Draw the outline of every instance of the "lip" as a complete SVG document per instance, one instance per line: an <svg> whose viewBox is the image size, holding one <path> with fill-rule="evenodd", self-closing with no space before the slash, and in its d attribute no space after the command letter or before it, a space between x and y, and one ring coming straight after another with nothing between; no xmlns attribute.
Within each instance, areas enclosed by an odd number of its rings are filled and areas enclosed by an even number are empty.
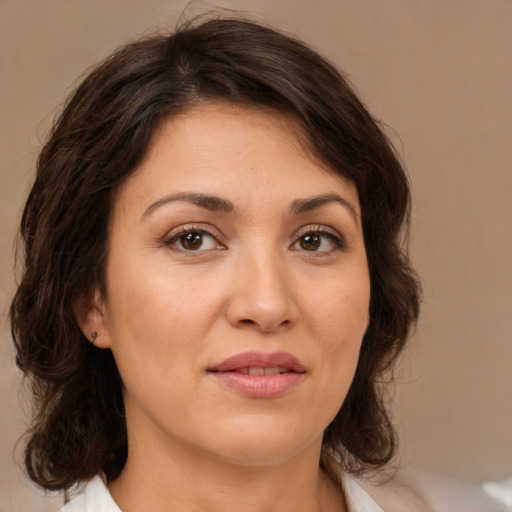
<svg viewBox="0 0 512 512"><path fill-rule="evenodd" d="M276 398L285 394L293 389L305 378L306 370L304 365L294 356L285 352L264 353L260 352L246 352L231 357L208 369L208 373L218 382L230 388L251 398ZM252 375L240 372L249 368L277 368L283 368L284 373L268 375Z"/></svg>
<svg viewBox="0 0 512 512"><path fill-rule="evenodd" d="M264 352L245 352L233 356L208 369L211 372L223 372L236 371L250 367L260 367L264 368L275 367L282 367L294 372L303 373L306 371L305 367L298 358L288 353L284 352L262 353Z"/></svg>

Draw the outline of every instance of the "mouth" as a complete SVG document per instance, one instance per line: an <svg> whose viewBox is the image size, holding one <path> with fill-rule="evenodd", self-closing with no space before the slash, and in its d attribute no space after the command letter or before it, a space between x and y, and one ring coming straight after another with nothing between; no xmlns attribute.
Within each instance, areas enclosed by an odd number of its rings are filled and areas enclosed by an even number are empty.
<svg viewBox="0 0 512 512"><path fill-rule="evenodd" d="M246 352L229 358L219 364L208 369L208 373L218 382L236 392L252 398L275 398L283 395L295 388L303 379L306 373L305 366L295 357L288 353L282 352L272 353Z"/></svg>
<svg viewBox="0 0 512 512"><path fill-rule="evenodd" d="M247 374L252 371L254 375L262 375L269 371L272 375L291 372L302 373L306 371L305 367L299 359L292 355L286 352L263 353L261 352L246 352L235 355L208 369L211 372L235 372Z"/></svg>
<svg viewBox="0 0 512 512"><path fill-rule="evenodd" d="M237 373L254 376L273 375L278 375L293 372L290 369L282 367L251 367L247 368L243 368L234 372Z"/></svg>

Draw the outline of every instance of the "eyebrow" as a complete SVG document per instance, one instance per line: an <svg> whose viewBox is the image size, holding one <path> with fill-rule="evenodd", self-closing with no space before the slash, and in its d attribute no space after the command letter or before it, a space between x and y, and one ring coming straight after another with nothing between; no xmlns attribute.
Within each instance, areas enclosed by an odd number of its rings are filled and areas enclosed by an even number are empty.
<svg viewBox="0 0 512 512"><path fill-rule="evenodd" d="M144 219L154 212L154 211L163 206L173 202L187 202L211 211L216 212L230 213L234 211L234 205L230 201L214 196L199 193L189 192L181 192L166 196L152 203L144 212L141 219Z"/></svg>
<svg viewBox="0 0 512 512"><path fill-rule="evenodd" d="M308 198L294 200L291 205L290 209L293 214L298 214L310 211L331 203L338 203L347 209L357 223L359 219L359 214L356 208L348 201L342 197L336 194L322 194L324 195L315 196Z"/></svg>
<svg viewBox="0 0 512 512"><path fill-rule="evenodd" d="M143 220L159 208L170 203L177 202L187 202L214 212L231 213L235 210L234 204L228 200L206 194L191 192L182 192L168 195L152 203L144 212L141 218ZM290 206L290 212L295 215L311 211L331 203L338 203L347 209L357 223L359 219L359 214L354 206L348 201L342 197L336 194L325 194L317 196L293 200Z"/></svg>

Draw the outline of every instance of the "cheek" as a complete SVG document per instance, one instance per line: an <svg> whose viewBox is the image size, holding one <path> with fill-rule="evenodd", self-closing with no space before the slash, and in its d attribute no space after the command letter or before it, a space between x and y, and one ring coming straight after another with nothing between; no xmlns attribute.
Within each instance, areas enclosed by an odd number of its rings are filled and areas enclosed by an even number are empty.
<svg viewBox="0 0 512 512"><path fill-rule="evenodd" d="M203 284L204 279L188 279L185 273L173 271L168 262L161 263L161 257L155 257L146 261L123 261L116 265L113 257L109 275L109 282L111 286L108 292L109 303L108 314L108 326L115 338L127 336L140 339L165 340L166 344L179 338L184 335L183 326L187 326L186 332L193 338L194 333L206 325L215 315L215 287Z"/></svg>
<svg viewBox="0 0 512 512"><path fill-rule="evenodd" d="M319 294L309 295L308 300L311 321L319 339L329 340L334 350L342 343L351 345L360 343L366 331L369 321L370 284L367 276L363 273L360 279L331 281L330 286L324 288Z"/></svg>
<svg viewBox="0 0 512 512"><path fill-rule="evenodd" d="M310 296L310 326L314 339L318 341L317 354L321 359L321 378L323 388L330 391L324 393L332 398L332 413L336 413L345 398L353 378L358 362L361 344L368 325L370 288L369 281L364 272L359 279L340 281L342 285L331 282L331 286L325 287L321 296Z"/></svg>
<svg viewBox="0 0 512 512"><path fill-rule="evenodd" d="M132 394L138 395L152 388L166 390L169 386L169 379L172 374L173 388L188 388L191 373L199 370L206 339L219 315L220 304L219 287L203 280L191 280L184 272L171 274L163 270L150 270L147 265L139 268L134 273L126 262L124 266L112 267L109 277L112 286L109 290L108 330L113 354L127 390ZM116 272L115 268L124 269Z"/></svg>

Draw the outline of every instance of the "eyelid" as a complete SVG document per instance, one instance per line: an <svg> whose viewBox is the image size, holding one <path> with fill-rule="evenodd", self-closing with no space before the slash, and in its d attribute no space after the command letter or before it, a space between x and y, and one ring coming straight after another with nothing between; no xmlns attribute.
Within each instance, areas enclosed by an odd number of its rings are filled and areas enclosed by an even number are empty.
<svg viewBox="0 0 512 512"><path fill-rule="evenodd" d="M296 244L301 237L307 234L312 234L323 235L329 237L336 245L338 250L342 250L346 249L347 245L345 237L337 230L329 226L321 224L309 224L307 225L301 226L295 234L293 244L292 242L292 247ZM316 252L320 254L326 254L322 251L311 251L311 255Z"/></svg>
<svg viewBox="0 0 512 512"><path fill-rule="evenodd" d="M217 229L210 225L206 225L201 223L196 224L186 224L175 227L169 231L162 237L162 241L166 246L170 246L178 238L188 233L197 233L207 235L215 239L218 244L225 247L225 243L221 240L225 237ZM206 251L196 251L199 252L208 252ZM196 252L195 250L190 252Z"/></svg>
<svg viewBox="0 0 512 512"><path fill-rule="evenodd" d="M329 234L342 240L344 238L339 232L339 231L329 226L321 224L308 224L300 227L296 232L295 237L299 237L305 234L312 233L322 233Z"/></svg>

